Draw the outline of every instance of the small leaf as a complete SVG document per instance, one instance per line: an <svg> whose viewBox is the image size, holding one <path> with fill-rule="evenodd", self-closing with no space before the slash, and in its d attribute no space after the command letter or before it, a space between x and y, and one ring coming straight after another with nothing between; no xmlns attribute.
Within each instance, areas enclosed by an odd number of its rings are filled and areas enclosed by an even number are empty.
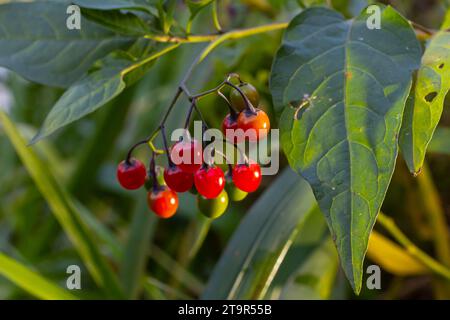
<svg viewBox="0 0 450 320"><path fill-rule="evenodd" d="M86 19L81 19L81 30L69 30L66 25L67 13L67 3L49 2L30 2L28 3L7 3L0 6L0 65L15 71L24 77L36 82L48 85L67 87L82 77L95 61L118 49L125 50L135 42L136 37L120 35Z"/></svg>
<svg viewBox="0 0 450 320"><path fill-rule="evenodd" d="M400 138L400 148L410 171L415 174L420 172L424 162L427 148L441 117L446 96L450 89L450 32L446 31L440 31L433 36L428 45L422 59L422 65L417 75L414 88L411 92L405 111L403 123Z"/></svg>
<svg viewBox="0 0 450 320"><path fill-rule="evenodd" d="M213 271L202 298L207 299L259 299L263 298L287 253L293 241L302 230L303 225L308 216L317 208L311 190L305 181L292 173L291 169L286 169L252 207L233 235L225 251Z"/></svg>
<svg viewBox="0 0 450 320"><path fill-rule="evenodd" d="M361 287L363 262L368 243L368 239L391 179L397 154L397 137L400 128L405 102L411 86L412 71L419 67L421 48L409 23L391 7L382 7L381 18L381 29L369 30L366 24L369 15L364 12L354 19L346 21L338 12L323 8L316 8L305 10L293 19L285 33L283 43L274 60L270 85L276 110L282 113L280 124L282 146L291 166L310 183L320 207L326 218L337 247L343 268L355 292L359 293Z"/></svg>
<svg viewBox="0 0 450 320"><path fill-rule="evenodd" d="M41 299L56 300L73 300L77 298L57 285L46 279L37 273L29 269L19 262L7 256L0 252L0 274L8 279L24 290L36 297Z"/></svg>
<svg viewBox="0 0 450 320"><path fill-rule="evenodd" d="M188 6L191 13L191 19L192 19L204 8L216 0L187 0L186 2Z"/></svg>
<svg viewBox="0 0 450 320"><path fill-rule="evenodd" d="M30 143L32 144L50 135L60 128L73 122L93 112L117 96L124 90L126 86L132 84L145 74L148 69L157 58L167 52L176 48L178 44L167 46L167 47L135 62L120 58L116 58L108 60L105 66L87 76L70 87L60 98L47 116L39 133L34 137Z"/></svg>
<svg viewBox="0 0 450 320"><path fill-rule="evenodd" d="M410 255L402 248L390 240L386 238L377 232L373 231L370 237L367 255L371 260L379 265L385 270L393 274L401 276L421 275L430 273L429 269Z"/></svg>
<svg viewBox="0 0 450 320"><path fill-rule="evenodd" d="M75 204L63 186L59 184L47 164L42 161L32 148L26 146L24 139L19 133L17 128L9 118L6 113L0 110L0 122L5 132L27 170L33 179L37 187L49 205L52 212L77 250L95 282L104 289L108 296L116 298L122 297L122 293L117 280L108 263L102 255L98 247L94 236L82 220L81 216L77 209Z"/></svg>
<svg viewBox="0 0 450 320"><path fill-rule="evenodd" d="M285 299L308 300L326 299L330 298L333 287L334 288L335 280L339 267L339 261L336 250L332 241L323 215L318 208L309 215L303 226L302 230L297 236L280 267L265 298L268 299Z"/></svg>

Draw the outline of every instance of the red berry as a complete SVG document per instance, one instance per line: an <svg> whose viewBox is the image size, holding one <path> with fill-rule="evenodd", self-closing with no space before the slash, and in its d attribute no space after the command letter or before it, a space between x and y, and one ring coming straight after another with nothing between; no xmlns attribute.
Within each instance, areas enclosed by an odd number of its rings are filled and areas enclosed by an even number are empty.
<svg viewBox="0 0 450 320"><path fill-rule="evenodd" d="M217 197L221 193L224 188L225 184L225 180L223 171L218 167L213 166L209 167L203 166L194 174L194 180L195 186L198 192L203 196L208 199L212 199Z"/></svg>
<svg viewBox="0 0 450 320"><path fill-rule="evenodd" d="M246 192L253 192L257 190L260 185L262 178L260 166L256 163L250 163L249 165L245 164L239 164L234 166L232 174L232 179L236 187Z"/></svg>
<svg viewBox="0 0 450 320"><path fill-rule="evenodd" d="M183 171L190 173L195 173L200 167L202 163L202 146L197 140L193 139L189 141L182 140L176 143L172 146L170 154L172 162L176 165Z"/></svg>
<svg viewBox="0 0 450 320"><path fill-rule="evenodd" d="M238 129L237 118L238 117L234 117L230 114L227 114L222 123L222 131L226 138L234 143L237 143L242 141L243 139L240 137L235 136L235 130Z"/></svg>
<svg viewBox="0 0 450 320"><path fill-rule="evenodd" d="M177 192L185 192L192 188L194 181L193 174L181 170L178 166L174 165L170 165L169 167L164 170L164 179L168 187L173 190Z"/></svg>
<svg viewBox="0 0 450 320"><path fill-rule="evenodd" d="M135 158L131 158L128 162L125 160L120 163L117 168L117 178L122 187L129 190L134 190L139 188L145 184L146 176L146 169L143 163Z"/></svg>
<svg viewBox="0 0 450 320"><path fill-rule="evenodd" d="M159 189L155 189L150 192L148 192L147 199L148 204L151 210L157 215L162 218L169 218L173 216L176 212L178 207L178 198L177 193L167 187L163 187Z"/></svg>
<svg viewBox="0 0 450 320"><path fill-rule="evenodd" d="M255 108L255 112L251 111L250 109L246 109L239 114L237 121L238 128L243 130L250 137L249 140L252 141L257 141L266 137L270 128L270 121L266 113L262 109ZM250 131L248 130L253 129Z"/></svg>

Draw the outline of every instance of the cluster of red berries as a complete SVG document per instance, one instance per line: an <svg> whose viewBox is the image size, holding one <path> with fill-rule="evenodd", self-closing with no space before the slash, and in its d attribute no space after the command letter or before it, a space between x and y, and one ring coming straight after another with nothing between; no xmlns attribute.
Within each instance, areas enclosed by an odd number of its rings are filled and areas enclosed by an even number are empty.
<svg viewBox="0 0 450 320"><path fill-rule="evenodd" d="M245 163L233 165L225 174L221 168L212 164L207 164L203 159L203 150L201 144L187 134L185 138L171 146L168 158L169 165L164 169L154 165L154 158L148 173L143 163L137 159L129 157L120 163L117 169L117 179L124 189L135 190L145 185L148 191L147 201L150 209L161 218L168 218L173 216L178 208L178 193L189 192L198 193L197 200L200 211L209 218L216 218L223 214L227 208L229 199L236 201L242 201L248 193L256 191L260 185L262 178L260 166L255 162L246 160ZM246 130L253 129L259 132L255 139L259 140L265 137L270 127L270 122L265 112L252 106L259 104L259 95L254 87L245 83L241 83L238 90L234 88L230 94L231 104L240 110L240 113L228 114L223 123L222 130L239 129ZM249 135L249 140L253 139Z"/></svg>

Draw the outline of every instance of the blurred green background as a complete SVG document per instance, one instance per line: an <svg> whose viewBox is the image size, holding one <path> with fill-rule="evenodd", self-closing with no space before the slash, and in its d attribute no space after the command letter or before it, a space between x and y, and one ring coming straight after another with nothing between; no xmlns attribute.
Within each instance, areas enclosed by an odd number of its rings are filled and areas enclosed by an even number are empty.
<svg viewBox="0 0 450 320"><path fill-rule="evenodd" d="M368 290L364 284L360 297L354 296L339 266L336 253L324 221L305 182L290 171L282 154L280 173L274 177L264 177L262 188L241 202L232 204L222 217L211 222L199 214L192 194L181 194L179 212L170 220L159 220L147 207L145 190L128 192L121 189L115 178L116 165L124 158L129 147L154 130L187 68L205 44L185 44L159 59L144 78L106 106L32 147L25 147L24 142L32 138L63 91L29 82L11 72L0 70L0 102L25 141L15 141L29 162L27 166L18 156L4 128L0 130L0 299L67 298L58 288L65 288L68 265L80 265L82 272L82 289L68 292L75 297L89 299L99 298L166 299L178 298L369 299L450 298L449 282L435 276L403 247L395 244L383 227L376 226L376 239L372 239L366 263L381 265L381 290ZM450 113L445 107L441 126L432 144L427 167L418 178L412 178L400 157L383 209L414 244L443 264L450 265L449 239L450 191L449 131ZM213 88L228 72L237 72L260 91L264 108L271 117L272 127L277 128L268 87L268 80L273 57L280 43L281 32L277 31L225 43L214 51L195 71L187 84L192 92ZM368 5L367 1L348 0L326 1L224 0L219 3L219 18L225 30L288 21L305 6L326 3L350 17ZM429 28L438 28L446 11L442 1L405 0L388 2L408 18ZM219 127L227 111L223 101L216 97L209 97L201 100L200 106L210 126ZM203 10L193 25L193 33L204 34L214 29L208 10ZM172 112L167 130L182 127L184 120L184 112ZM185 4L177 2L176 15L182 25L187 19ZM147 163L150 153L149 149L141 148L136 156ZM189 102L180 98L175 110L187 110ZM10 138L15 128L8 128ZM27 268L22 271L15 263Z"/></svg>

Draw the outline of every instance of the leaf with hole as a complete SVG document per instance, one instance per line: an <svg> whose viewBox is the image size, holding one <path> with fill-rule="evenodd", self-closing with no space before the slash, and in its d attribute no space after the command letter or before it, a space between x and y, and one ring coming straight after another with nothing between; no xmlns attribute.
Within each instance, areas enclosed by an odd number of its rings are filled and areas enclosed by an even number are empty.
<svg viewBox="0 0 450 320"><path fill-rule="evenodd" d="M418 72L414 87L409 98L404 117L400 138L400 147L409 169L412 173L417 174L421 169L423 165L428 145L432 139L435 130L440 120L442 114L445 99L450 89L450 32L446 31L440 31L432 37L428 45L422 58L422 64Z"/></svg>
<svg viewBox="0 0 450 320"><path fill-rule="evenodd" d="M391 179L397 154L397 140L406 99L410 90L413 71L419 67L421 48L409 23L391 7L381 7L381 29L368 30L366 23L369 15L365 12L351 20L346 20L337 12L324 8L316 8L305 10L293 19L286 30L282 45L273 62L270 86L276 111L281 114L280 125L282 146L292 168L303 176L311 185L320 207L326 218L338 250L342 266L355 292L359 293L361 288L363 260L367 249L369 236Z"/></svg>

